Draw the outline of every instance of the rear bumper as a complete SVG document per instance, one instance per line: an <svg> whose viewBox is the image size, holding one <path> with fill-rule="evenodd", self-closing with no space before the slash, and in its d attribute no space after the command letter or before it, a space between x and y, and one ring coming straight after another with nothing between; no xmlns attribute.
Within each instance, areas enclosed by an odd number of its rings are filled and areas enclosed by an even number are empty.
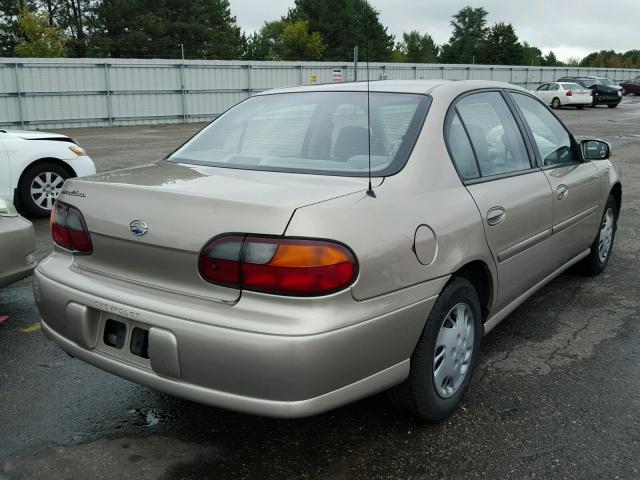
<svg viewBox="0 0 640 480"><path fill-rule="evenodd" d="M84 292L53 280L47 276L46 268L38 267L34 275L35 295L43 320L43 332L64 350L77 358L132 381L196 402L248 413L278 417L303 417L323 412L383 390L401 382L409 373L409 359L436 297L427 298L342 328L312 334L278 335L223 327L142 309L101 296ZM149 360L134 357L128 350L128 339L121 352L103 343L104 322L108 318L115 318L132 327L141 327L149 330ZM224 305L210 307L210 316L215 323L215 318L241 306L242 300L234 306ZM326 309L326 315L333 314L331 309ZM366 308L361 308L365 315L370 311ZM391 304L388 297L382 303Z"/></svg>
<svg viewBox="0 0 640 480"><path fill-rule="evenodd" d="M33 254L35 250L35 235L32 223L19 216L17 217L4 217L0 218L0 244L3 246L0 249L0 287L4 286L29 276L35 267L36 263Z"/></svg>
<svg viewBox="0 0 640 480"><path fill-rule="evenodd" d="M563 105L570 106L589 105L593 102L592 101L591 97L587 96L588 97L580 97L575 95L571 97L566 97L563 101Z"/></svg>

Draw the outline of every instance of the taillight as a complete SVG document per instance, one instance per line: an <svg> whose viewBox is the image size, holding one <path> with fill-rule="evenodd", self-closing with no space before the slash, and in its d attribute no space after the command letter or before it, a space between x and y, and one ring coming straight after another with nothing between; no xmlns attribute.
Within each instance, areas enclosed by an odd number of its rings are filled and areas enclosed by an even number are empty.
<svg viewBox="0 0 640 480"><path fill-rule="evenodd" d="M53 241L60 246L75 253L90 254L92 251L92 242L82 213L74 207L58 201L55 204L51 214L50 221Z"/></svg>
<svg viewBox="0 0 640 480"><path fill-rule="evenodd" d="M570 97L574 95L573 94L571 90L570 90L566 92L566 96Z"/></svg>
<svg viewBox="0 0 640 480"><path fill-rule="evenodd" d="M589 92L589 96L593 96L593 93L590 89Z"/></svg>
<svg viewBox="0 0 640 480"><path fill-rule="evenodd" d="M357 262L352 252L342 244L324 240L301 239L291 238L230 235L216 238L204 248L199 259L199 270L202 277L208 282L231 287L274 294L304 296L316 296L329 294L348 287L357 277Z"/></svg>

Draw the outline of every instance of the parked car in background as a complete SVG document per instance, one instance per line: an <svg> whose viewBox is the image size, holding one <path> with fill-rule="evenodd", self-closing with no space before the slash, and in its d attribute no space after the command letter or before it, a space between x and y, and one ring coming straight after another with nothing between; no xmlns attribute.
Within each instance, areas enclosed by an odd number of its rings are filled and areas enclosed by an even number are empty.
<svg viewBox="0 0 640 480"><path fill-rule="evenodd" d="M624 89L618 84L617 84L612 80L607 77L597 76L593 76L595 77L590 77L588 78L593 78L597 80L602 84L616 89L617 90L621 91Z"/></svg>
<svg viewBox="0 0 640 480"><path fill-rule="evenodd" d="M537 290L575 263L591 276L603 272L611 255L622 192L618 171L608 159L611 146L599 140L578 141L541 100L522 88L499 81L372 81L370 96L365 82L296 87L262 92L229 109L162 162L68 181L51 215L54 252L35 269L34 290L44 333L73 356L130 380L202 403L266 416L299 417L316 414L386 389L395 404L421 419L437 420L451 414L461 400L477 363L482 337Z"/></svg>
<svg viewBox="0 0 640 480"><path fill-rule="evenodd" d="M561 108L564 106L570 106L581 109L592 104L592 93L590 89L582 87L576 83L560 82L550 82L539 86L534 92L543 102L555 109Z"/></svg>
<svg viewBox="0 0 640 480"><path fill-rule="evenodd" d="M21 217L9 200L0 198L0 288L30 275L36 265L35 253L35 234L32 223Z"/></svg>
<svg viewBox="0 0 640 480"><path fill-rule="evenodd" d="M576 83L585 88L589 88L592 92L592 101L591 106L594 107L598 105L606 105L610 108L615 108L620 102L622 98L622 94L621 90L604 84L594 77L563 77L557 80L559 82L569 82Z"/></svg>
<svg viewBox="0 0 640 480"><path fill-rule="evenodd" d="M619 85L622 87L625 94L632 93L636 95L640 95L640 77L636 77L636 79L623 82Z"/></svg>
<svg viewBox="0 0 640 480"><path fill-rule="evenodd" d="M84 150L72 139L65 135L35 131L22 131L0 130L0 198L10 198L24 212L35 217L45 217L49 215L56 198L60 192L66 179L78 176L90 175L96 172L94 163Z"/></svg>

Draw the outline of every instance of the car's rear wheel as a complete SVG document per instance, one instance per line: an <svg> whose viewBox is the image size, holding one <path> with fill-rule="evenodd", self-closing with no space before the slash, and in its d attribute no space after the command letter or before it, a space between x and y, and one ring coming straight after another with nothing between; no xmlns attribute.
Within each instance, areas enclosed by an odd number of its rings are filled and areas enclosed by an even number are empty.
<svg viewBox="0 0 640 480"><path fill-rule="evenodd" d="M434 305L412 356L409 377L402 383L389 392L390 399L395 406L414 416L425 420L434 421L440 420L450 415L458 406L467 388L477 363L480 344L483 333L480 302L476 291L471 283L464 278L454 278L445 288Z"/></svg>
<svg viewBox="0 0 640 480"><path fill-rule="evenodd" d="M617 228L618 208L617 203L613 196L609 196L605 210L600 223L600 227L597 236L592 244L590 254L581 261L580 266L584 274L592 276L601 273L606 267L610 258Z"/></svg>
<svg viewBox="0 0 640 480"><path fill-rule="evenodd" d="M560 100L557 97L553 99L551 103L551 107L554 109L560 109L562 105L561 104Z"/></svg>
<svg viewBox="0 0 640 480"><path fill-rule="evenodd" d="M64 184L65 180L71 176L67 170L57 164L50 162L41 162L29 168L23 173L18 186L18 194L23 209L30 215L37 217L46 217L50 214L53 204L61 191Z"/></svg>

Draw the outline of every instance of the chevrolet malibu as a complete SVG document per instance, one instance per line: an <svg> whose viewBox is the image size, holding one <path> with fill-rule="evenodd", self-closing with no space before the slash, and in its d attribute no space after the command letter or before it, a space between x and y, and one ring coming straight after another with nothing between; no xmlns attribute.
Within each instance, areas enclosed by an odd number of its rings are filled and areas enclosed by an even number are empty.
<svg viewBox="0 0 640 480"><path fill-rule="evenodd" d="M590 276L602 272L610 259L621 202L621 186L608 143L592 139L579 142L542 101L520 88L505 83L473 81L382 81L370 83L337 84L273 90L250 98L227 111L168 157L154 164L67 181L51 216L54 252L35 269L34 288L45 334L71 355L133 381L201 403L267 416L300 417L319 413L387 389L394 404L420 419L439 420L454 412L470 382L483 336L556 275L574 265Z"/></svg>

